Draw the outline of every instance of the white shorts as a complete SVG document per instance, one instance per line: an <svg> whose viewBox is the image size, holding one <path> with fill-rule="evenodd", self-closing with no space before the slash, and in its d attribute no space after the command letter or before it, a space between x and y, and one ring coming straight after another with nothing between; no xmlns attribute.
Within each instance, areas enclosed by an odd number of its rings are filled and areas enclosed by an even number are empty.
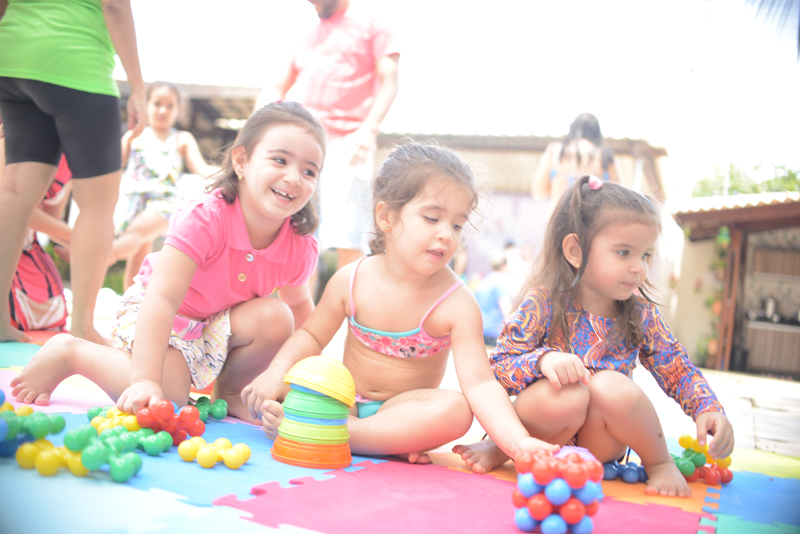
<svg viewBox="0 0 800 534"><path fill-rule="evenodd" d="M357 249L365 253L369 252L368 242L374 237L374 220L372 212L372 190L374 167L374 152L369 154L363 164L350 167L344 159L345 137L334 137L327 140L326 156L319 184L320 212L319 242L321 251L330 248Z"/></svg>
<svg viewBox="0 0 800 534"><path fill-rule="evenodd" d="M188 367L194 387L199 390L211 384L221 372L228 355L228 343L232 334L230 326L230 308L209 317L203 321L194 320L177 315L173 324L169 345L181 352ZM125 293L117 313L117 322L111 332L112 342L114 347L128 352L132 352L139 309L145 294L146 286L137 280Z"/></svg>

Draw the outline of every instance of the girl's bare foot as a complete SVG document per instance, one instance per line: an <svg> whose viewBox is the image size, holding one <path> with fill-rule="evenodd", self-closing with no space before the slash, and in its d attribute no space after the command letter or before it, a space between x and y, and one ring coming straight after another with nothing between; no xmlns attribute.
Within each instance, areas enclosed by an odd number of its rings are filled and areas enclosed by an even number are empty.
<svg viewBox="0 0 800 534"><path fill-rule="evenodd" d="M68 367L68 360L70 352L74 349L73 345L76 340L69 334L59 334L50 339L33 357L20 374L11 381L12 395L18 402L43 406L49 405L50 396L57 385L71 374Z"/></svg>
<svg viewBox="0 0 800 534"><path fill-rule="evenodd" d="M238 418L250 424L261 425L263 421L254 419L251 416L248 407L242 403L240 392L228 395L224 394L218 394L215 392L211 399L212 404L217 398L224 399L228 404L228 408L227 415Z"/></svg>
<svg viewBox="0 0 800 534"><path fill-rule="evenodd" d="M0 343L5 342L17 342L26 343L31 341L30 337L29 337L23 332L13 327L9 324L3 324L0 328Z"/></svg>
<svg viewBox="0 0 800 534"><path fill-rule="evenodd" d="M457 445L453 447L452 452L459 454L467 466L472 468L473 472L481 474L487 473L496 467L506 462L510 458L489 438L469 445Z"/></svg>
<svg viewBox="0 0 800 534"><path fill-rule="evenodd" d="M413 464L428 464L432 462L427 452L422 452L411 452L413 453L395 455L395 457L405 460Z"/></svg>
<svg viewBox="0 0 800 534"><path fill-rule="evenodd" d="M644 466L648 476L647 486L645 490L645 494L650 495L658 495L666 497L679 497L683 498L690 497L692 493L685 479L678 469L673 460L670 459L662 463Z"/></svg>

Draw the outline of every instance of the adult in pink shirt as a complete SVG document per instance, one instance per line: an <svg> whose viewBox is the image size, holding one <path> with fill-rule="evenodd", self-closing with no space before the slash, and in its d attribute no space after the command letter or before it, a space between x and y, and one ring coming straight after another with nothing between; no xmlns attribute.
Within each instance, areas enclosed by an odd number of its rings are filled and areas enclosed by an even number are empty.
<svg viewBox="0 0 800 534"><path fill-rule="evenodd" d="M338 253L337 269L355 260L369 250L367 243L373 226L371 187L375 152L380 125L392 105L398 90L399 49L390 32L373 18L350 7L350 0L310 0L319 15L319 25L296 47L291 64L278 77L275 83L262 91L256 103L256 110L268 102L284 100L290 89L296 86L297 98L320 120L327 133L327 150L323 175L319 184L320 206L320 222L319 238L321 249L336 248Z"/></svg>

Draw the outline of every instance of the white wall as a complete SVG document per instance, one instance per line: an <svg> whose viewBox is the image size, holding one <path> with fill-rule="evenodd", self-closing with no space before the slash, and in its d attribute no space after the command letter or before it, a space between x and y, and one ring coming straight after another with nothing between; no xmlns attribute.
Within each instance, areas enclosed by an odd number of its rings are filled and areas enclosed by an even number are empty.
<svg viewBox="0 0 800 534"><path fill-rule="evenodd" d="M718 281L710 271L710 267L714 254L714 239L697 242L691 242L685 238L675 300L674 298L668 314L668 321L675 337L685 346L692 360L696 361L698 355L697 342L700 337L711 333L711 318L710 311L705 305L706 298L713 293L716 288L722 287L722 282Z"/></svg>

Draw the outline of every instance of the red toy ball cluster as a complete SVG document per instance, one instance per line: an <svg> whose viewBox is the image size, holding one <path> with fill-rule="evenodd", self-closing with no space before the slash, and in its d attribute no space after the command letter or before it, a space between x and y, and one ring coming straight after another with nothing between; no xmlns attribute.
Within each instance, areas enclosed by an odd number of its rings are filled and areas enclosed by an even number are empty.
<svg viewBox="0 0 800 534"><path fill-rule="evenodd" d="M730 469L713 464L708 464L704 466L697 467L692 475L683 477L689 482L693 482L702 479L709 485L713 486L719 484L726 484L731 482L733 478L733 474Z"/></svg>
<svg viewBox="0 0 800 534"><path fill-rule="evenodd" d="M518 474L518 483L512 497L513 504L517 510L515 517L515 525L524 532L530 532L538 528L543 534L557 534L569 531L575 534L590 534L593 529L593 523L589 518L597 513L602 494L601 482L604 471L603 465L592 457L573 452L557 457L546 451L538 451L534 453L523 453L516 459L515 466Z"/></svg>
<svg viewBox="0 0 800 534"><path fill-rule="evenodd" d="M163 400L155 403L148 408L143 408L137 412L136 417L140 426L151 429L157 433L163 430L172 436L174 445L178 445L187 439L187 435L193 437L202 436L205 431L205 424L200 418L199 412L195 406L185 406L176 414L174 405L169 401Z"/></svg>

